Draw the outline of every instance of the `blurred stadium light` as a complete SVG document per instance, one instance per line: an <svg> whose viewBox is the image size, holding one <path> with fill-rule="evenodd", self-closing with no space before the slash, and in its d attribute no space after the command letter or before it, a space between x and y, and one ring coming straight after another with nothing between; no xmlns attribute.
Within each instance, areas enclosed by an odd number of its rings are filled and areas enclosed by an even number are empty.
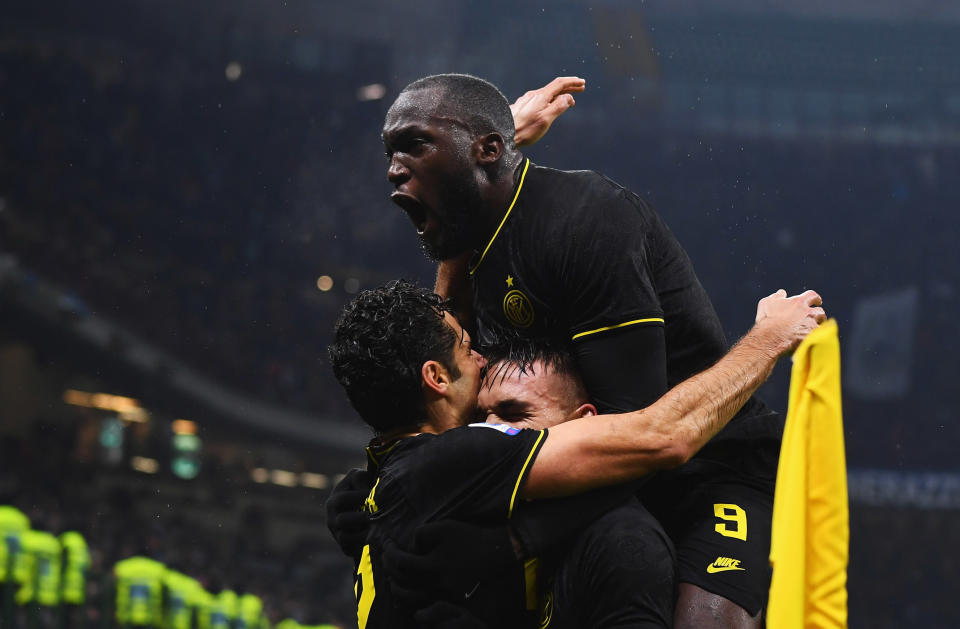
<svg viewBox="0 0 960 629"><path fill-rule="evenodd" d="M194 433L175 433L172 438L172 449L171 470L176 477L189 480L196 478L200 473L202 457L202 440Z"/></svg>
<svg viewBox="0 0 960 629"><path fill-rule="evenodd" d="M142 473L155 474L159 471L159 464L157 460L147 457L135 456L130 459L131 468Z"/></svg>
<svg viewBox="0 0 960 629"><path fill-rule="evenodd" d="M113 492L130 492L131 513L160 526L160 539L175 539L171 512L190 520L187 537L205 547L252 548L260 512L275 543L295 544L300 532L317 534L324 491L311 469L336 482L370 437L342 398L323 355L336 314L350 294L401 275L434 281L410 228L388 201L379 131L391 94L411 79L452 69L489 77L512 98L560 73L586 76L589 90L529 155L548 166L597 169L652 199L692 256L732 338L742 333L756 298L777 286L818 288L843 326L852 513L851 616L864 627L960 626L951 597L960 558L955 446L960 438L955 403L960 254L955 173L960 171L960 65L960 4L873 0L814 2L567 0L536 4L494 0L324 3L290 0L281 7L251 0L205 3L135 1L120 14L108 3L11 4L0 32L4 109L0 163L0 296L7 346L1 348L0 431L19 446L5 455L30 471L11 482L30 483L45 463L67 506L80 478L58 466L75 455L98 475L79 511L102 529L105 544L130 515L121 509L95 520ZM170 479L172 439L165 420L183 416L202 418L207 455L203 474L189 484ZM26 393L72 390L128 392L140 405L123 411L69 404ZM306 568L251 550L230 557L278 583ZM160 471L150 476L130 470L130 454L159 461ZM763 397L784 409L783 380L773 377ZM31 427L48 413L70 419L50 433ZM272 469L296 475L296 488L271 484ZM306 607L340 582L309 586ZM130 424L145 409L164 421ZM331 290L320 292L317 273L329 273ZM203 524L215 531L208 539L194 534ZM309 486L312 500L289 499ZM274 599L298 598L293 588Z"/></svg>
<svg viewBox="0 0 960 629"><path fill-rule="evenodd" d="M374 83L360 87L357 91L357 99L361 101L370 101L382 99L386 95L387 91L386 86L380 83Z"/></svg>

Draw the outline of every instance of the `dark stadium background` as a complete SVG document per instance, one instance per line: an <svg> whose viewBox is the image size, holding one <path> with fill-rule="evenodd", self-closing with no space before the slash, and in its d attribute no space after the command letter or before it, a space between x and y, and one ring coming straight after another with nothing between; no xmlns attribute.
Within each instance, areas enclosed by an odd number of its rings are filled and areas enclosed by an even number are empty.
<svg viewBox="0 0 960 629"><path fill-rule="evenodd" d="M498 83L511 100L557 75L585 76L588 89L529 155L546 166L597 169L649 198L687 248L732 340L749 327L757 299L778 288L818 290L841 329L852 535L849 585L851 627L960 627L955 595L960 576L960 435L955 402L960 304L960 9L946 3L847 0L803 3L688 0L681 2L465 1L233 2L56 1L5 4L0 31L0 499L19 505L39 528L84 527L101 581L115 561L145 546L159 558L178 562L213 586L243 587L263 595L271 619L351 623L351 570L326 533L322 504L338 474L363 463L364 432L329 373L324 353L337 312L356 291L401 276L433 282L405 216L390 204L379 132L385 110L402 85L424 74L460 70ZM785 410L789 364L765 386L764 398ZM91 397L86 392L134 397L137 405Z"/></svg>

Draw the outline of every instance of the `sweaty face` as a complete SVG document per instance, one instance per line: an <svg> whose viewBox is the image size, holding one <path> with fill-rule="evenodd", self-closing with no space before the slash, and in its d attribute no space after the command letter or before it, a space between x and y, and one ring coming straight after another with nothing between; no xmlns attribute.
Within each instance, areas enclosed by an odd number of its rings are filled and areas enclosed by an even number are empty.
<svg viewBox="0 0 960 629"><path fill-rule="evenodd" d="M487 423L506 424L521 428L548 428L579 416L578 412L587 401L580 393L582 386L575 382L571 376L557 373L538 361L523 373L513 365L507 365L505 370L497 369L502 365L494 365L489 369L478 397L478 406Z"/></svg>
<svg viewBox="0 0 960 629"><path fill-rule="evenodd" d="M472 137L466 126L453 118L437 114L439 96L436 90L419 90L401 94L388 112L383 131L383 140L389 163L387 175L395 190L390 198L406 213L416 229L423 249L430 258L437 261L452 258L470 250L483 235L480 187L477 168L472 158Z"/></svg>

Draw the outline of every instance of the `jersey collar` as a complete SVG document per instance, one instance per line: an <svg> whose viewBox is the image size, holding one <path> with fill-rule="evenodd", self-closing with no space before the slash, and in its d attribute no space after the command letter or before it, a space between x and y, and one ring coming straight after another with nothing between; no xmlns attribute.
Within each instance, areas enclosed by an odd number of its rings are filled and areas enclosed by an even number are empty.
<svg viewBox="0 0 960 629"><path fill-rule="evenodd" d="M368 463L372 464L374 470L382 467L389 455L395 451L400 444L406 441L420 436L425 433L418 433L408 433L391 437L385 440L380 437L376 437L371 441L366 449L367 455L369 460Z"/></svg>
<svg viewBox="0 0 960 629"><path fill-rule="evenodd" d="M374 469L379 469L382 465L386 458L400 443L402 439L398 438L385 443L376 439L370 443L366 449L369 461L373 465Z"/></svg>
<svg viewBox="0 0 960 629"><path fill-rule="evenodd" d="M469 270L469 275L473 276L481 264L508 218L518 198L524 183L526 173L530 164L529 158L526 158L523 169L516 192L502 220L491 238L484 248L477 261Z"/></svg>

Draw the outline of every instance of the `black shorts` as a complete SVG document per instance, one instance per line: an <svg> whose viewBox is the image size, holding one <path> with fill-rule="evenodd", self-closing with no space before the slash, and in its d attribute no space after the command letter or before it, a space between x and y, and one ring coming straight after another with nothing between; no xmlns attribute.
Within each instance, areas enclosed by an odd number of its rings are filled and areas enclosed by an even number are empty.
<svg viewBox="0 0 960 629"><path fill-rule="evenodd" d="M642 488L640 494L642 501L661 522L676 547L679 582L691 584L732 601L753 616L767 605L771 574L769 556L774 488L779 447L779 440L724 443L721 447L709 448L680 468L659 474Z"/></svg>

